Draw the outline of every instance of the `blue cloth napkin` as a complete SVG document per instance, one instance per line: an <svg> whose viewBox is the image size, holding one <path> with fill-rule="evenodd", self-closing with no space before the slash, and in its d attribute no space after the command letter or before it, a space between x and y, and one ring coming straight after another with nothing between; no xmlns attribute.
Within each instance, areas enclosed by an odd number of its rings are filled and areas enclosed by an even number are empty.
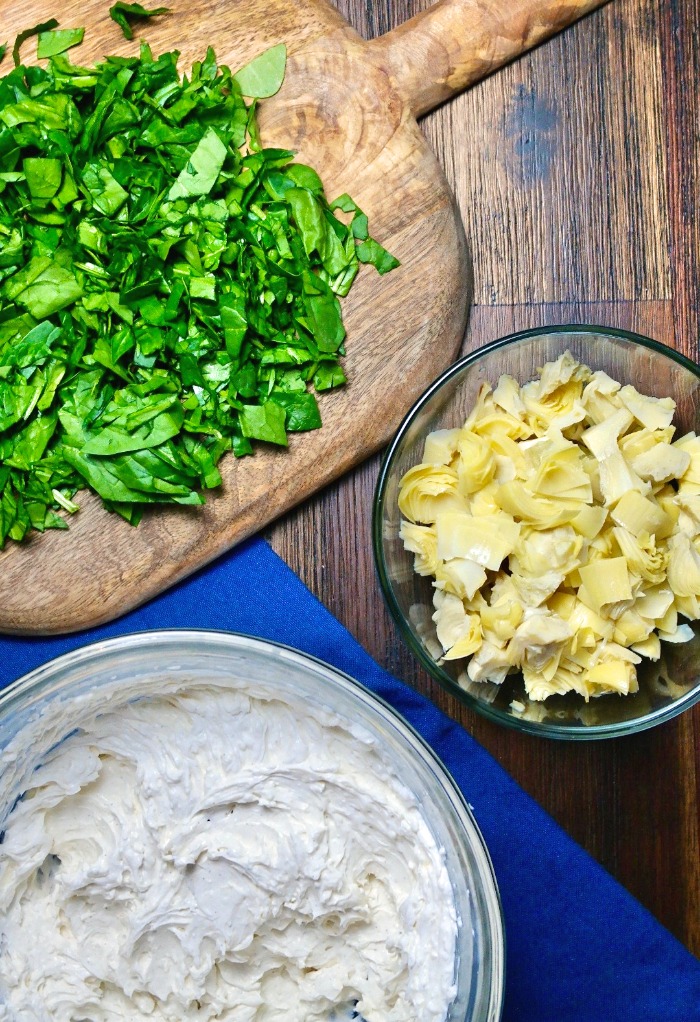
<svg viewBox="0 0 700 1022"><path fill-rule="evenodd" d="M263 541L255 538L155 600L118 621L80 635L47 639L0 637L0 687L47 660L92 640L138 630L170 627L211 628L239 631L282 642L304 650L352 675L393 705L423 735L451 772L472 807L492 857L502 897L507 943L507 984L503 1022L700 1022L700 963L634 899L554 823L471 736L420 695L382 670Z"/></svg>

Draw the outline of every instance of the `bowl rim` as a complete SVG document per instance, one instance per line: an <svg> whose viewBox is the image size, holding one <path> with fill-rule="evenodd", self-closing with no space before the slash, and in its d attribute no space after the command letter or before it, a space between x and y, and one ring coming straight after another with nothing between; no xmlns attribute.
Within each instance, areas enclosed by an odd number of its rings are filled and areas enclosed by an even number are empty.
<svg viewBox="0 0 700 1022"><path fill-rule="evenodd" d="M532 338L558 334L590 334L627 341L648 349L677 363L700 380L700 366L682 353L659 341L628 330L591 324L567 323L541 326L504 335L464 355L440 374L411 406L403 418L393 439L383 455L374 494L372 516L372 542L375 565L384 599L391 615L410 651L431 677L447 692L490 721L523 733L562 740L582 741L629 736L651 728L674 718L700 701L700 682L690 691L669 705L627 721L576 727L550 722L536 722L508 714L462 689L429 655L408 624L395 597L384 557L382 515L390 471L406 433L421 410L440 389L456 375L488 354Z"/></svg>
<svg viewBox="0 0 700 1022"><path fill-rule="evenodd" d="M470 891L470 900L475 906L480 903L483 913L482 928L488 943L491 963L490 986L483 1007L484 1014L473 1022L499 1022L504 1011L506 971L506 936L503 904L492 858L482 832L466 796L441 758L423 736L390 702L344 670L306 651L282 642L239 631L213 628L174 628L142 629L84 643L39 665L0 690L0 718L28 693L40 692L59 673L72 671L94 660L118 656L120 652L133 652L170 643L211 645L215 649L255 650L303 665L310 665L324 674L334 676L346 693L350 693L397 731L407 748L413 746L437 780L465 830L479 890Z"/></svg>

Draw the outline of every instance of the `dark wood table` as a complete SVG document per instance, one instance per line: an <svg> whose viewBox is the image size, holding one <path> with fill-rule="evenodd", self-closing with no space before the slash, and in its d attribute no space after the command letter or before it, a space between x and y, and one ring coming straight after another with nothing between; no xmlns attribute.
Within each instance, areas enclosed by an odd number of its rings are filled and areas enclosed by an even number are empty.
<svg viewBox="0 0 700 1022"><path fill-rule="evenodd" d="M464 351L517 329L566 322L601 324L632 329L659 339L697 358L700 275L700 228L695 208L700 182L700 0L617 0L429 116L422 124L456 194L473 254L475 291ZM667 724L635 737L600 742L568 744L519 735L491 724L446 695L413 661L386 612L373 565L370 537L371 507L380 458L373 459L275 524L267 533L276 550L384 668L421 690L474 735L538 802L694 953L700 956L700 706ZM339 0L338 6L362 35L369 38L391 29L429 3L403 0Z"/></svg>

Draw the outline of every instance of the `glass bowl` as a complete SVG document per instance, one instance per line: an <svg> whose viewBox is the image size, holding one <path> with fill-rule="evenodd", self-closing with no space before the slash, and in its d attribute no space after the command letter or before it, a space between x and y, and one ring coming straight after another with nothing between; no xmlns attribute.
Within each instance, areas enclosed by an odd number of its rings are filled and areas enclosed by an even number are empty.
<svg viewBox="0 0 700 1022"><path fill-rule="evenodd" d="M672 396L676 402L676 438L693 429L700 434L700 368L675 350L650 339L621 330L590 326L555 326L513 334L470 353L446 370L428 389L406 415L383 461L376 489L373 516L373 546L380 583L390 611L408 645L423 667L450 693L492 721L533 734L563 739L592 739L636 733L673 717L700 700L700 626L693 624L694 638L683 644L662 643L662 657L657 663L645 659L637 668L640 691L634 695L597 697L586 703L580 695L551 696L543 702L532 702L526 695L521 675L509 675L501 685L470 681L463 661L438 662L442 652L434 629L431 580L414 573L412 553L405 551L399 533L401 518L398 506L399 482L406 471L421 462L424 439L431 431L463 426L483 382L495 386L501 374L511 374L521 385L537 376L537 369L567 351L594 370L602 370L623 384L631 383L643 394L658 397Z"/></svg>
<svg viewBox="0 0 700 1022"><path fill-rule="evenodd" d="M380 748L384 764L416 795L425 820L444 856L454 895L458 924L455 970L456 995L445 1022L498 1022L501 1015L504 981L504 936L499 896L491 862L475 820L455 783L422 738L387 704L355 680L319 660L288 647L239 634L210 631L171 630L139 633L99 642L57 658L9 686L0 695L0 838L5 820L44 755L97 712L120 706L129 699L179 690L193 679L222 687L239 677L265 693L278 693L302 707L320 707L350 722L355 733L368 734Z"/></svg>

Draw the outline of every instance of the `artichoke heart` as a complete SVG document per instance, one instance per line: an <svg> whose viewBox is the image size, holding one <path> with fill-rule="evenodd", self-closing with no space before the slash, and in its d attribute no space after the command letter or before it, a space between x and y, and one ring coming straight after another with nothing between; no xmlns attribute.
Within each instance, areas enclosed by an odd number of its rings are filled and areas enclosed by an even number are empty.
<svg viewBox="0 0 700 1022"><path fill-rule="evenodd" d="M449 465L458 449L462 432L461 428L436 430L429 434L425 441L423 457L423 464L436 465Z"/></svg>
<svg viewBox="0 0 700 1022"><path fill-rule="evenodd" d="M520 527L510 516L498 514L486 517L475 517L468 513L444 512L437 515L438 556L445 561L455 558L465 558L494 571L498 570L506 557L511 553L518 539Z"/></svg>
<svg viewBox="0 0 700 1022"><path fill-rule="evenodd" d="M600 481L600 487L604 502L608 506L614 505L628 490L634 489L644 495L649 492L651 487L649 483L641 479L625 460L618 447L614 447L599 463Z"/></svg>
<svg viewBox="0 0 700 1022"><path fill-rule="evenodd" d="M561 431L576 423L583 421L586 413L580 399L582 394L582 386L580 382L572 380L551 390L544 396L538 386L526 385L522 391L527 413L527 421L534 432L541 435L553 427Z"/></svg>
<svg viewBox="0 0 700 1022"><path fill-rule="evenodd" d="M587 417L591 424L596 425L607 420L622 406L617 394L621 388L620 384L602 371L595 371L584 389L582 397L582 402L586 411Z"/></svg>
<svg viewBox="0 0 700 1022"><path fill-rule="evenodd" d="M486 439L467 429L461 429L458 441L458 458L456 464L458 487L461 493L468 495L472 494L484 487L493 477L496 466L495 458L490 445Z"/></svg>
<svg viewBox="0 0 700 1022"><path fill-rule="evenodd" d="M687 488L694 487L700 487L700 437L697 437L693 431L685 436L676 441L673 446L677 449L686 452L690 457L690 463L684 474L680 478L679 490L682 491ZM693 492L698 492L697 488Z"/></svg>
<svg viewBox="0 0 700 1022"><path fill-rule="evenodd" d="M651 430L660 429L670 426L676 407L675 401L671 398L656 398L640 394L633 386L628 385L621 388L618 395L621 402L635 418L646 428Z"/></svg>
<svg viewBox="0 0 700 1022"><path fill-rule="evenodd" d="M551 528L568 523L581 509L584 502L572 499L558 499L535 495L522 481L515 480L498 487L495 493L495 500L499 507L513 518L543 528Z"/></svg>
<svg viewBox="0 0 700 1022"><path fill-rule="evenodd" d="M668 542L669 557L668 568L668 581L673 593L679 596L700 596L700 555L687 535L680 533L669 537Z"/></svg>
<svg viewBox="0 0 700 1022"><path fill-rule="evenodd" d="M463 599L471 600L487 580L486 572L482 566L471 559L457 557L443 562L439 561L436 569L433 573L436 580L436 586L453 593Z"/></svg>
<svg viewBox="0 0 700 1022"><path fill-rule="evenodd" d="M496 405L510 414L512 417L524 420L526 412L526 407L520 393L520 387L515 378L504 373L499 379L498 383L493 393L493 400Z"/></svg>
<svg viewBox="0 0 700 1022"><path fill-rule="evenodd" d="M630 694L638 691L638 683L634 665L624 660L612 660L597 664L585 672L583 680L592 696L613 692L623 695Z"/></svg>
<svg viewBox="0 0 700 1022"><path fill-rule="evenodd" d="M590 503L592 499L591 479L585 469L582 454L574 444L570 444L566 449L554 451L541 461L537 474L531 484L533 492L546 496L575 500Z"/></svg>
<svg viewBox="0 0 700 1022"><path fill-rule="evenodd" d="M603 460L618 446L617 441L621 434L625 432L633 420L633 416L626 409L622 408L614 412L610 417L596 425L589 428L582 434L581 440L599 462Z"/></svg>
<svg viewBox="0 0 700 1022"><path fill-rule="evenodd" d="M468 634L472 626L471 615L467 614L461 599L453 594L439 590L435 590L433 600L435 608L433 619L436 625L437 638L446 652L458 641Z"/></svg>
<svg viewBox="0 0 700 1022"><path fill-rule="evenodd" d="M668 536L673 526L671 518L655 500L644 496L635 490L628 490L620 499L611 511L610 515L614 522L634 535L644 532L662 538Z"/></svg>
<svg viewBox="0 0 700 1022"><path fill-rule="evenodd" d="M579 570L582 584L579 590L579 598L595 611L603 616L616 617L631 605L633 598L632 587L626 559L622 556L612 558L602 558L593 563L582 566Z"/></svg>
<svg viewBox="0 0 700 1022"><path fill-rule="evenodd" d="M467 509L463 496L457 491L458 476L454 470L445 466L439 467L421 464L409 470L403 477L400 484L399 507L405 518L414 523L434 524L440 511Z"/></svg>
<svg viewBox="0 0 700 1022"><path fill-rule="evenodd" d="M641 479L654 483L664 483L676 478L681 478L689 467L691 460L688 452L667 443L660 443L651 449L635 457L631 462L631 466Z"/></svg>
<svg viewBox="0 0 700 1022"><path fill-rule="evenodd" d="M437 534L434 526L423 526L403 521L400 528L399 535L403 542L405 549L414 554L414 569L420 576L435 576L440 563L437 554Z"/></svg>
<svg viewBox="0 0 700 1022"><path fill-rule="evenodd" d="M641 532L636 536L625 529L620 527L614 527L612 531L621 553L627 564L628 568L635 574L654 585L660 584L665 579L669 556L668 550L662 547L657 549L655 538L646 532Z"/></svg>
<svg viewBox="0 0 700 1022"><path fill-rule="evenodd" d="M508 652L513 663L532 672L537 672L546 680L550 680L556 672L565 644L573 637L569 624L545 608L527 609L524 619L517 629L508 646Z"/></svg>
<svg viewBox="0 0 700 1022"><path fill-rule="evenodd" d="M511 568L515 571L536 577L552 572L560 573L562 578L580 565L587 546L581 538L570 525L549 529L538 530L528 526L523 526L510 561Z"/></svg>

